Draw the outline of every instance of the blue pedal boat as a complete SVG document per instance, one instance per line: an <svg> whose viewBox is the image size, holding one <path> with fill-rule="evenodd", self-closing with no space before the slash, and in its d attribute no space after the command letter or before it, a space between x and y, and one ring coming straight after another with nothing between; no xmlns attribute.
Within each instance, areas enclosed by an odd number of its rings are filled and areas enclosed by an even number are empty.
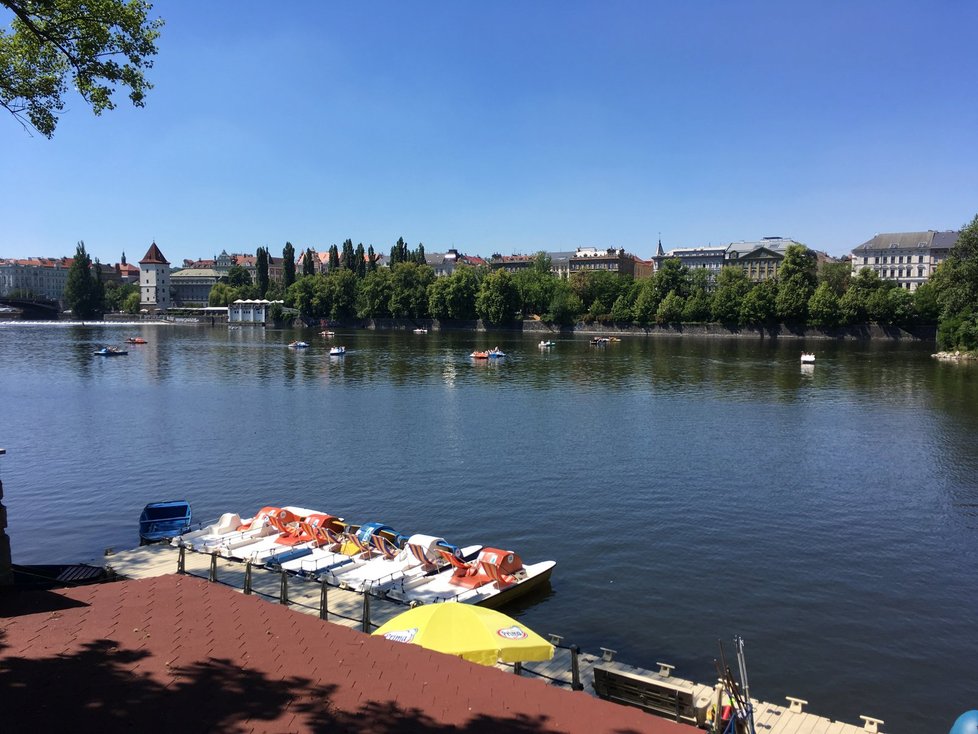
<svg viewBox="0 0 978 734"><path fill-rule="evenodd" d="M189 530L191 525L192 513L190 504L184 500L151 503L146 505L141 514L139 522L139 532L141 544L146 544L168 540L174 537L181 535Z"/></svg>

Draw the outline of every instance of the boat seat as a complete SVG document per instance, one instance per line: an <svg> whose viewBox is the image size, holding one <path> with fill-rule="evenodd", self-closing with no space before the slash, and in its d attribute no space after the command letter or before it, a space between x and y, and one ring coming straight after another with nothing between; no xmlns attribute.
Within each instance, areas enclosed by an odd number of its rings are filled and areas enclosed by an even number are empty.
<svg viewBox="0 0 978 734"><path fill-rule="evenodd" d="M371 543L374 549L378 551L388 560L393 560L399 554L399 550L395 544L391 542L385 537L381 535L376 534L371 536Z"/></svg>
<svg viewBox="0 0 978 734"><path fill-rule="evenodd" d="M437 552L455 569L454 576L458 577L475 575L478 571L478 564L471 564L461 561L451 552L440 548L436 548Z"/></svg>
<svg viewBox="0 0 978 734"><path fill-rule="evenodd" d="M502 572L495 564L481 562L481 571L495 583L498 589L502 589L513 585L516 581L516 577Z"/></svg>
<svg viewBox="0 0 978 734"><path fill-rule="evenodd" d="M372 551L370 545L363 542L356 533L349 533L345 533L345 539L356 547L360 553L370 554Z"/></svg>

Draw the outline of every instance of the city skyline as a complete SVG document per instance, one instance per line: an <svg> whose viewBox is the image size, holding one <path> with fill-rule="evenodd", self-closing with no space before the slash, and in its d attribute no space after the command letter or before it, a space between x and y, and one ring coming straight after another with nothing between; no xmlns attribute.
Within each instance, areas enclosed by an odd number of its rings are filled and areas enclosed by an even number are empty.
<svg viewBox="0 0 978 734"><path fill-rule="evenodd" d="M296 6L292 13L269 15L263 4L217 2L200 7L157 3L152 15L165 18L145 109L132 109L122 94L117 109L95 118L80 100L71 99L53 140L29 136L10 118L0 121L0 151L11 174L0 180L1 258L71 256L78 241L103 262L136 261L154 240L174 264L227 252L252 253L261 245L277 256L285 243L323 250L348 238L386 254L399 236L430 251L490 255L612 246L650 259L661 236L665 250L786 236L838 257L881 232L959 229L978 212L973 130L978 128L978 105L967 92L978 53L970 40L978 5L850 2L801 9L767 2L670 7L643 3L503 3L489 8L435 2L419 9L385 1L365 7Z"/></svg>

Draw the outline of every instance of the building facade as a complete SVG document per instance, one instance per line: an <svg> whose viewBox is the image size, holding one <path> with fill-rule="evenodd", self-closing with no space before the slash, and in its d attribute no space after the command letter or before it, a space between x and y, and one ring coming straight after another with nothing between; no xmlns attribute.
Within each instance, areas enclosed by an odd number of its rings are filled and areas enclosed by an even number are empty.
<svg viewBox="0 0 978 734"><path fill-rule="evenodd" d="M255 300L244 300L238 299L228 307L228 324L263 324L268 323L271 304L283 304L283 301Z"/></svg>
<svg viewBox="0 0 978 734"><path fill-rule="evenodd" d="M956 242L960 233L956 231L939 231L930 230L922 232L888 233L880 234L853 249L851 255L852 272L854 276L864 268L868 268L876 272L881 279L896 281L900 287L913 291L929 279L936 269L947 257L950 250Z"/></svg>
<svg viewBox="0 0 978 734"><path fill-rule="evenodd" d="M9 296L18 295L22 297L44 299L52 301L61 301L67 281L68 272L73 262L72 258L28 258L24 259L0 259L0 296Z"/></svg>
<svg viewBox="0 0 978 734"><path fill-rule="evenodd" d="M223 277L215 269L197 268L185 268L171 273L170 279L171 285L173 306L204 307L208 306L211 289Z"/></svg>
<svg viewBox="0 0 978 734"><path fill-rule="evenodd" d="M140 309L148 312L165 311L171 306L171 302L169 290L171 285L170 272L170 265L154 241L144 257L140 262Z"/></svg>

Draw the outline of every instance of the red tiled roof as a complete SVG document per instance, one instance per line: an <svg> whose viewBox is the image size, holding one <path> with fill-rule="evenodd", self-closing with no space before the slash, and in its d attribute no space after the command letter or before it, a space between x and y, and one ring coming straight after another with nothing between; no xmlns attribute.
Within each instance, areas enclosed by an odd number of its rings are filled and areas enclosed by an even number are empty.
<svg viewBox="0 0 978 734"><path fill-rule="evenodd" d="M138 262L141 264L169 264L158 247L155 242L153 242L147 252L143 259Z"/></svg>
<svg viewBox="0 0 978 734"><path fill-rule="evenodd" d="M4 728L13 731L113 731L124 729L145 732L203 731L298 732L427 732L434 734L516 731L525 734L550 732L682 734L695 729L597 699L409 645L372 637L200 579L172 575L49 592L13 592L0 595L0 616L5 617L0 644L0 690L8 691L3 707Z"/></svg>

